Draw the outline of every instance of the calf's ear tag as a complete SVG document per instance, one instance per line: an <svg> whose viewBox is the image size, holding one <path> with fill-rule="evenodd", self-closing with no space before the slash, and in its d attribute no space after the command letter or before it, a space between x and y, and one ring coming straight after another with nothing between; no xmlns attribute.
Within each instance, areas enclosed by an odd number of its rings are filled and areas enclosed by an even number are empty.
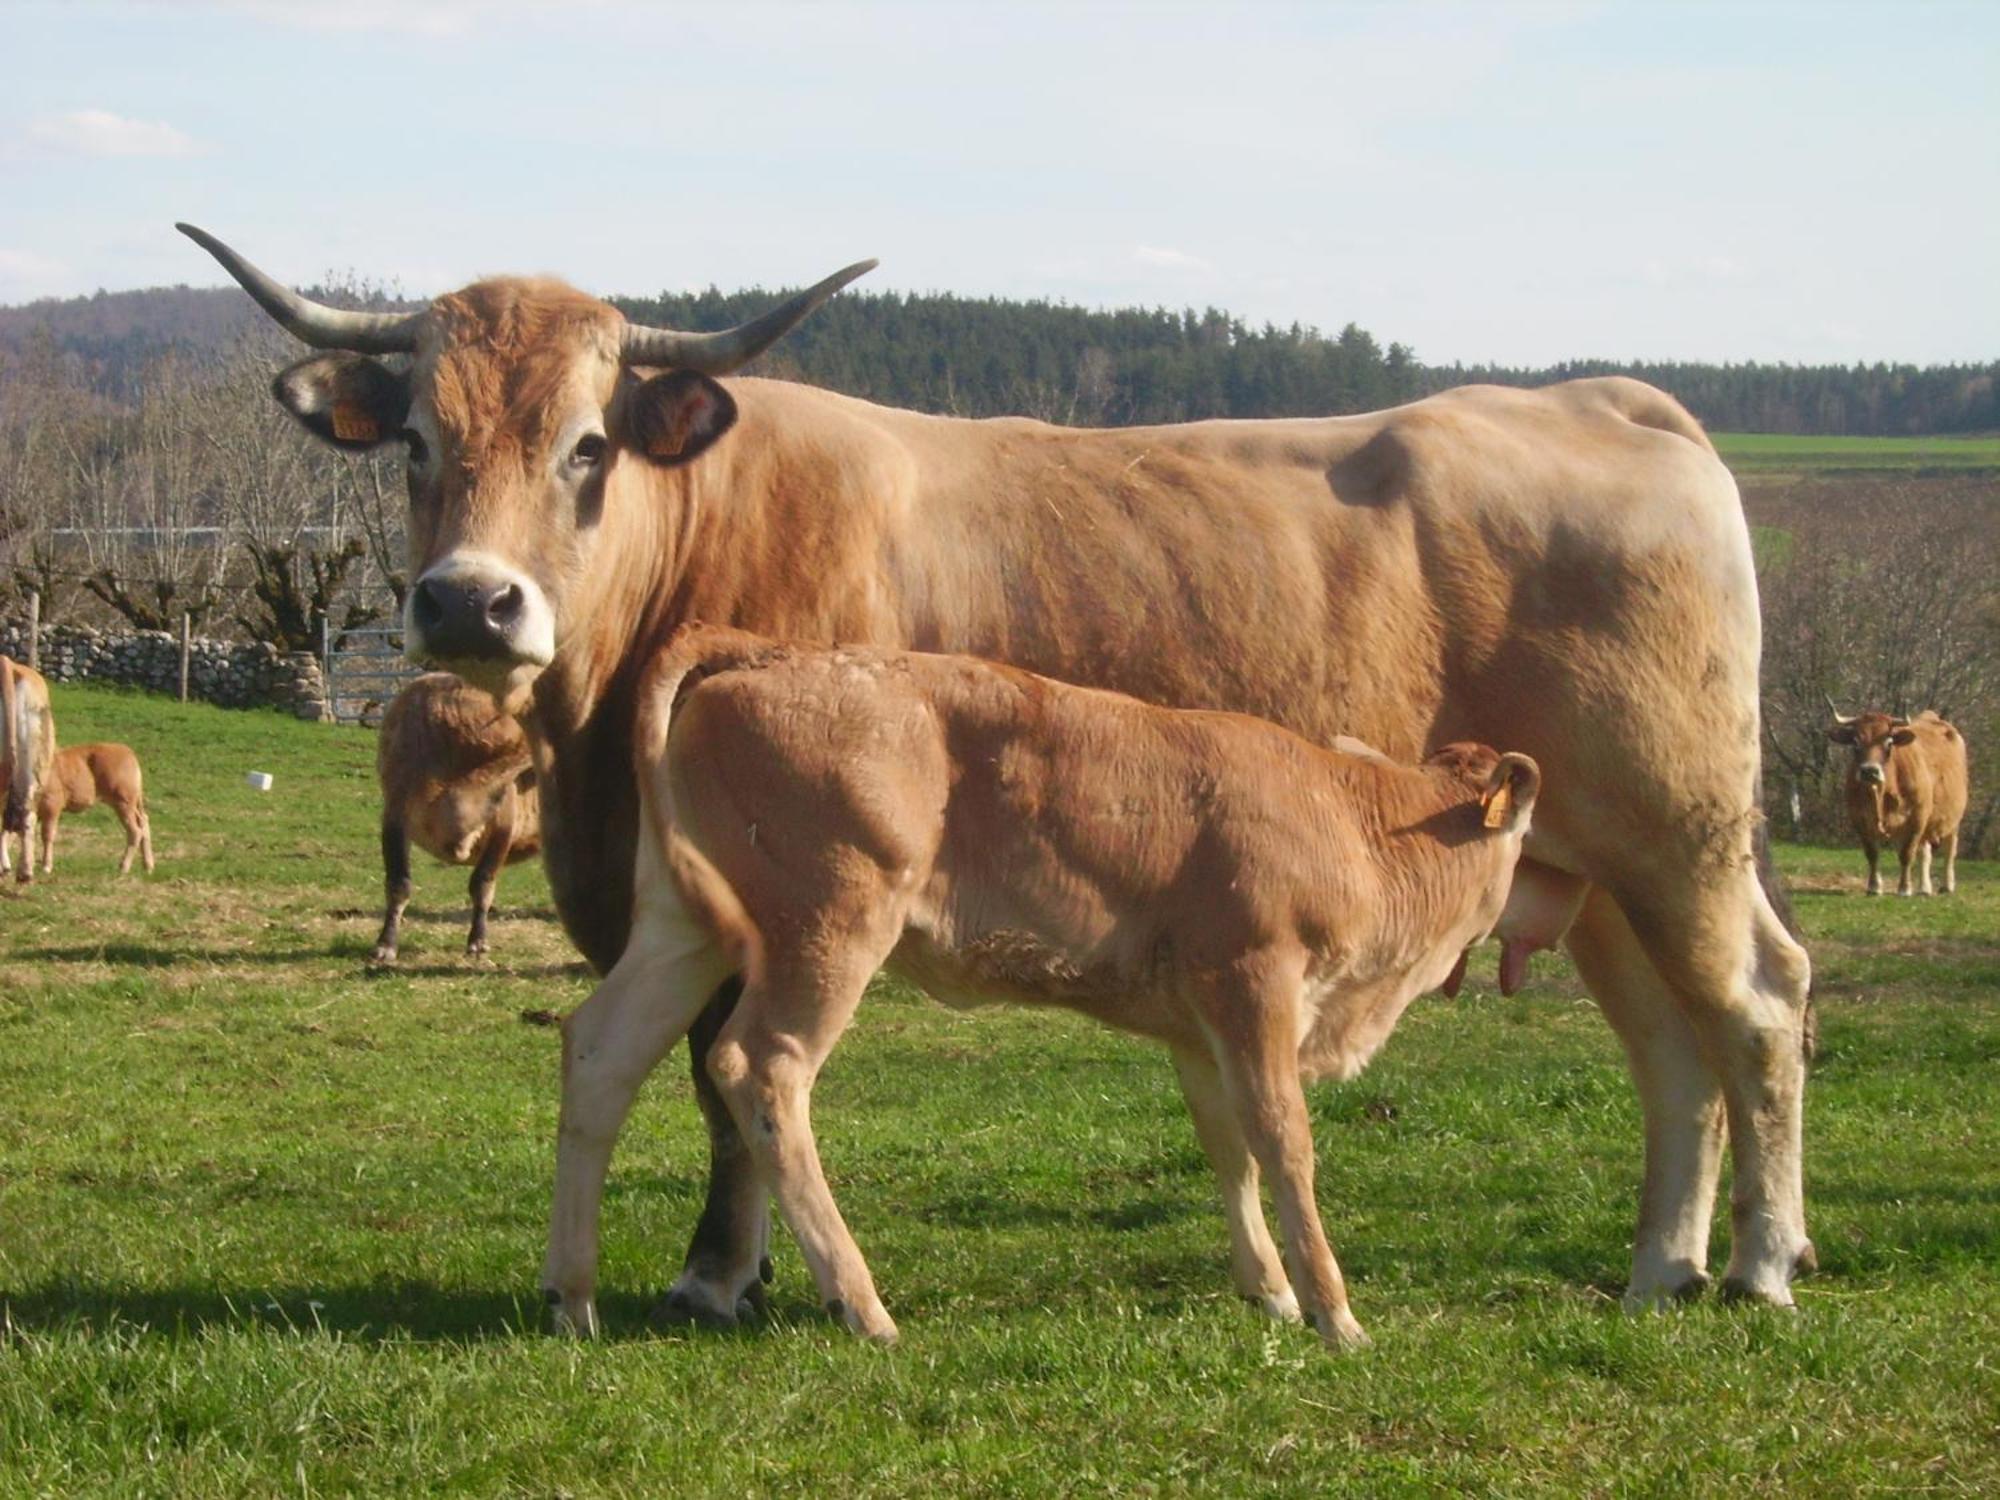
<svg viewBox="0 0 2000 1500"><path fill-rule="evenodd" d="M1498 829L1504 826L1511 814L1513 803L1513 787L1511 777L1496 787L1490 788L1482 795L1481 801L1485 808L1483 824L1486 829Z"/></svg>
<svg viewBox="0 0 2000 1500"><path fill-rule="evenodd" d="M336 401L332 407L330 415L332 429L336 437L342 441L371 443L379 440L380 428L373 416L364 408L352 402Z"/></svg>

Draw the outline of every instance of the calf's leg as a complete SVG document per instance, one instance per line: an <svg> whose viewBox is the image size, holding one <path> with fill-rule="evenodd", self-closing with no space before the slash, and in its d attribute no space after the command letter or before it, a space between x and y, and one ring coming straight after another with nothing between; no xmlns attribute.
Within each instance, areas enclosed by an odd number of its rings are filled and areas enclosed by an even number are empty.
<svg viewBox="0 0 2000 1500"><path fill-rule="evenodd" d="M709 1068L802 1251L825 1306L852 1331L885 1344L896 1340L897 1328L879 1299L868 1267L845 1224L824 1177L810 1122L810 1090L819 1070L860 1003L868 980L887 948L862 954L853 948L813 963L773 955L763 981L747 985L734 1013L707 1059Z"/></svg>
<svg viewBox="0 0 2000 1500"><path fill-rule="evenodd" d="M612 1150L641 1083L665 1052L684 1034L706 998L731 968L726 954L684 908L668 880L650 841L642 838L637 865L638 895L630 939L617 965L563 1025L562 1091L550 1236L541 1284L559 1330L590 1334L596 1330L595 1289L601 1196Z"/></svg>
<svg viewBox="0 0 2000 1500"><path fill-rule="evenodd" d="M1314 1195L1314 1146L1296 1057L1303 963L1259 955L1214 980L1202 1008L1215 1059L1249 1149L1269 1180L1301 1308L1330 1348L1364 1347L1370 1340L1350 1312L1344 1281L1321 1223Z"/></svg>
<svg viewBox="0 0 2000 1500"><path fill-rule="evenodd" d="M380 832L380 842L385 874L385 919L371 958L378 963L393 963L398 955L400 921L412 893L409 844L406 829L399 819L384 817Z"/></svg>
<svg viewBox="0 0 2000 1500"><path fill-rule="evenodd" d="M474 865L469 884L469 893L472 916L466 951L468 957L484 955L488 950L488 921L499 870L504 866L512 841L512 825L497 820L489 830Z"/></svg>
<svg viewBox="0 0 2000 1500"><path fill-rule="evenodd" d="M1302 1314L1271 1237L1260 1197L1258 1168L1244 1137L1212 1054L1175 1049L1174 1060L1198 1138L1220 1182L1231 1242L1233 1279L1238 1292L1276 1320L1297 1322Z"/></svg>
<svg viewBox="0 0 2000 1500"><path fill-rule="evenodd" d="M61 814L59 810L49 809L41 819L40 832L40 842L42 871L45 875L53 872L53 853Z"/></svg>
<svg viewBox="0 0 2000 1500"><path fill-rule="evenodd" d="M129 874L134 860L144 845L144 814L135 804L127 804L116 808L117 814L126 833L127 841L118 869L120 875Z"/></svg>

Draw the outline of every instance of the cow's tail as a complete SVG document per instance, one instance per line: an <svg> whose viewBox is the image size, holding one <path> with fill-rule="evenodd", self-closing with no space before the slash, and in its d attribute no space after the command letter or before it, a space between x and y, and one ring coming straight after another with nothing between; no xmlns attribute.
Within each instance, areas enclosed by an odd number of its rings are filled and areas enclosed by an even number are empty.
<svg viewBox="0 0 2000 1500"><path fill-rule="evenodd" d="M635 770L645 822L657 841L675 890L695 920L715 937L747 983L757 983L762 971L762 940L756 925L728 880L675 822L666 786L668 745L674 711L686 693L710 675L763 665L785 656L786 648L778 643L738 631L691 626L679 630L648 667L642 679L634 738Z"/></svg>
<svg viewBox="0 0 2000 1500"><path fill-rule="evenodd" d="M26 725L22 718L24 698L16 683L15 663L7 656L0 656L0 760L9 766L9 777L0 824L8 832L25 833L26 819L32 788L31 754Z"/></svg>

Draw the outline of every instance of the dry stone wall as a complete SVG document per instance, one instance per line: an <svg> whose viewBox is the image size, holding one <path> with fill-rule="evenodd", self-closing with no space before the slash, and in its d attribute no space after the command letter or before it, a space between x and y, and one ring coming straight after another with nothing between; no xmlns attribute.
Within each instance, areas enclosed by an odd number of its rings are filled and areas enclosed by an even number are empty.
<svg viewBox="0 0 2000 1500"><path fill-rule="evenodd" d="M274 706L311 721L326 716L325 685L319 661L312 652L286 653L264 642L238 643L195 637L190 644L189 697L228 707ZM172 695L179 691L179 639L174 634L154 631L102 631L86 626L58 626L41 631L39 671L52 682L96 681L122 683ZM28 654L25 624L0 624L0 653L25 662Z"/></svg>

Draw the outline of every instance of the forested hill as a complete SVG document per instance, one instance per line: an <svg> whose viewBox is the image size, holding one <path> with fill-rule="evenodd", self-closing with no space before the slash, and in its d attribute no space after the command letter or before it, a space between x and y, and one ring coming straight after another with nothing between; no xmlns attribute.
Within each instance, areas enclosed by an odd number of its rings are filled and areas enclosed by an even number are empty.
<svg viewBox="0 0 2000 1500"><path fill-rule="evenodd" d="M999 301L949 294L848 293L832 301L758 367L896 405L969 415L1018 413L1078 424L1122 424L1190 419L1336 413L1381 407L1471 380L1531 386L1583 374L1630 373L1673 392L1714 430L1871 435L2000 431L2000 363L1921 367L1904 365L1626 364L1585 360L1541 370L1425 365L1403 344L1384 344L1352 323L1333 335L1308 327L1249 326L1219 310L1090 309L1060 303ZM171 350L202 354L265 328L250 301L234 290L178 287L0 307L0 357L55 346L84 383L115 399L128 399L149 363ZM712 290L698 294L615 300L634 319L697 330L736 323L770 306L780 294L757 290L726 294ZM391 305L370 295L364 305Z"/></svg>

